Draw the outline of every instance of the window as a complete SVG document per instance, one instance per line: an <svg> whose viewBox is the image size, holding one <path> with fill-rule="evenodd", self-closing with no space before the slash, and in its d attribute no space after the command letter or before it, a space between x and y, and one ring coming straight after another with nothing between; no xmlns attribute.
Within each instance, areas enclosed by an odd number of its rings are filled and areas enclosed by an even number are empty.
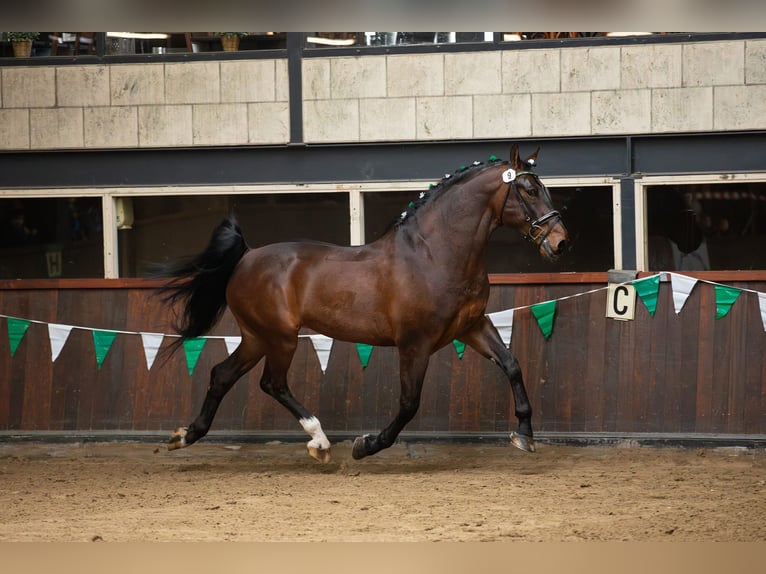
<svg viewBox="0 0 766 574"><path fill-rule="evenodd" d="M407 191L398 191L394 192L367 192L363 194L364 210L364 233L365 243L370 243L380 238L394 226L401 214L410 202L417 198L419 192Z"/></svg>
<svg viewBox="0 0 766 574"><path fill-rule="evenodd" d="M235 213L242 228L246 242L252 247L280 241L308 239L348 245L350 235L348 194L344 193L287 193L281 194L142 197L121 198L122 210L132 214L132 222L118 230L119 260L119 276L124 277L143 276L146 272L147 264L167 261L201 252L205 247L215 226L230 213Z"/></svg>
<svg viewBox="0 0 766 574"><path fill-rule="evenodd" d="M648 269L657 271L740 270L766 269L766 197L766 182L751 182L662 185L647 185L646 200L646 222Z"/></svg>
<svg viewBox="0 0 766 574"><path fill-rule="evenodd" d="M228 51L229 43L222 40L223 35L235 35L238 41L235 50L286 49L286 32L244 32L230 33L206 32L35 32L31 47L31 51L27 57L54 57L63 56L152 54L214 52ZM0 57L12 57L16 55L11 40L7 37L7 33L0 33Z"/></svg>
<svg viewBox="0 0 766 574"><path fill-rule="evenodd" d="M522 235L514 229L502 227L495 231L490 240L487 256L488 273L517 273L606 271L614 266L614 245L612 188L608 186L576 187L549 187L554 203L554 208L560 211L570 236L570 249L555 263L542 258L535 247L524 240ZM382 236L396 220L407 205L418 194L411 192L369 192L364 194L365 241L370 242Z"/></svg>
<svg viewBox="0 0 766 574"><path fill-rule="evenodd" d="M102 211L101 197L79 197L75 198L34 198L0 199L0 278L62 278L103 277L104 270Z"/></svg>
<svg viewBox="0 0 766 574"><path fill-rule="evenodd" d="M510 42L534 40L544 40L557 41L574 39L608 37L620 38L624 37L663 34L663 32L503 32L499 33L489 32L318 32L308 34L307 39L308 48L321 47L367 46L406 46L436 44L474 43L499 41L504 42Z"/></svg>
<svg viewBox="0 0 766 574"><path fill-rule="evenodd" d="M544 273L606 271L615 267L614 256L614 232L612 194L612 186L588 186L552 187L548 181L547 185L552 196L554 209L560 212L569 235L569 248L557 261L552 262L542 258L535 247L524 239L518 231L507 227L500 228L493 234L488 251L488 272L493 273Z"/></svg>
<svg viewBox="0 0 766 574"><path fill-rule="evenodd" d="M309 34L306 39L307 47L378 46L437 44L479 42L492 42L495 34L491 32L318 32Z"/></svg>

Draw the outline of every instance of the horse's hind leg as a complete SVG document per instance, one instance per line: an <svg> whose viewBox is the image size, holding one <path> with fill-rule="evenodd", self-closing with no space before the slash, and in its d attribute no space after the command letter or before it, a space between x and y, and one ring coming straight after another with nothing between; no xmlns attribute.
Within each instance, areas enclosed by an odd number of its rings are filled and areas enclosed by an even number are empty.
<svg viewBox="0 0 766 574"><path fill-rule="evenodd" d="M237 380L258 363L264 355L253 341L243 339L242 344L226 359L212 368L209 386L200 413L189 427L182 427L175 430L168 443L168 451L188 446L206 435L209 430L221 401Z"/></svg>
<svg viewBox="0 0 766 574"><path fill-rule="evenodd" d="M319 419L306 409L292 394L287 383L287 372L294 353L297 341L292 341L281 346L281 348L270 351L267 357L260 385L262 390L274 398L292 414L311 437L311 439L307 444L308 454L320 462L325 463L330 462L331 456L330 451L331 445L323 431Z"/></svg>
<svg viewBox="0 0 766 574"><path fill-rule="evenodd" d="M519 449L529 452L535 452L535 448L531 423L532 410L523 381L521 369L517 359L511 354L510 350L506 347L496 329L486 315L476 328L460 336L460 340L500 366L509 380L515 403L515 413L519 422L518 431L511 434L511 443Z"/></svg>

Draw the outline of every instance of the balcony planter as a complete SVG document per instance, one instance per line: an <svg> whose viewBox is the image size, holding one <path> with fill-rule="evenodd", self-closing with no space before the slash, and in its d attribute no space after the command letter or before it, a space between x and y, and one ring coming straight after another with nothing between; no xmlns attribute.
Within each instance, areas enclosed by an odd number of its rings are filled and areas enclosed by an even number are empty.
<svg viewBox="0 0 766 574"><path fill-rule="evenodd" d="M248 34L244 32L224 32L222 33L217 33L220 37L223 50L229 52L238 51L239 48L240 38L245 36Z"/></svg>
<svg viewBox="0 0 766 574"><path fill-rule="evenodd" d="M15 57L26 58L31 56L32 45L33 41L39 37L39 32L6 32L7 39L12 43L13 52Z"/></svg>

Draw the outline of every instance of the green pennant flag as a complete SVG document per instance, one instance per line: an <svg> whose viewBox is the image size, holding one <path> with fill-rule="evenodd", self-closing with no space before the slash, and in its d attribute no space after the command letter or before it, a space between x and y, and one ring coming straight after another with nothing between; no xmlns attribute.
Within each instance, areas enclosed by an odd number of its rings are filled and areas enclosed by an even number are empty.
<svg viewBox="0 0 766 574"><path fill-rule="evenodd" d="M117 333L109 331L105 331L93 330L92 333L94 342L97 364L98 368L100 369L106 356L112 345Z"/></svg>
<svg viewBox="0 0 766 574"><path fill-rule="evenodd" d="M366 368L369 362L373 346L361 343L356 344L357 351L362 367Z"/></svg>
<svg viewBox="0 0 766 574"><path fill-rule="evenodd" d="M657 275L645 278L634 281L631 283L652 317L654 316L656 311L660 281L660 275Z"/></svg>
<svg viewBox="0 0 766 574"><path fill-rule="evenodd" d="M11 357L13 357L30 324L30 321L8 317L6 318L10 347Z"/></svg>
<svg viewBox="0 0 766 574"><path fill-rule="evenodd" d="M716 314L715 318L719 319L727 315L732 306L739 296L742 290L736 288L719 285L715 285L716 305Z"/></svg>
<svg viewBox="0 0 766 574"><path fill-rule="evenodd" d="M533 314L537 320L539 326L546 340L549 338L552 332L554 318L556 307L556 300L552 300L537 304L530 307Z"/></svg>
<svg viewBox="0 0 766 574"><path fill-rule="evenodd" d="M191 376L193 372L203 348L205 346L207 339L203 337L184 339L182 344L183 344L189 375Z"/></svg>
<svg viewBox="0 0 766 574"><path fill-rule="evenodd" d="M459 359L462 359L465 349L465 345L464 343L460 341L455 339L452 343L456 350Z"/></svg>

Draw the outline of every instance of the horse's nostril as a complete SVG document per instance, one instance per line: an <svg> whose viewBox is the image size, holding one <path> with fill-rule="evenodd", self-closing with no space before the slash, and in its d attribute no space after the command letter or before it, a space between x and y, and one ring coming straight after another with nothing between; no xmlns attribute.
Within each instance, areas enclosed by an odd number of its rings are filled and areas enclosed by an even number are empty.
<svg viewBox="0 0 766 574"><path fill-rule="evenodd" d="M559 255L563 253L566 249L567 247L567 240L563 240L558 243L558 244L554 252L555 254Z"/></svg>

